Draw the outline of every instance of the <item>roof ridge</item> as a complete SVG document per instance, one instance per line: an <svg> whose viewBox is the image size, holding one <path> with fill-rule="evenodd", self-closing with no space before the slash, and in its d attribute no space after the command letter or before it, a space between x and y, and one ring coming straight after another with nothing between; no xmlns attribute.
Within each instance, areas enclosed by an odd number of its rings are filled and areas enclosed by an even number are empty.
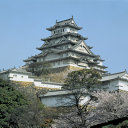
<svg viewBox="0 0 128 128"><path fill-rule="evenodd" d="M119 74L124 73L126 73L126 71L121 71L123 72L119 72L111 74L106 75L103 77L107 76Z"/></svg>
<svg viewBox="0 0 128 128"><path fill-rule="evenodd" d="M59 23L67 21L72 19L74 18L69 18L69 19L58 21L55 22L58 23Z"/></svg>

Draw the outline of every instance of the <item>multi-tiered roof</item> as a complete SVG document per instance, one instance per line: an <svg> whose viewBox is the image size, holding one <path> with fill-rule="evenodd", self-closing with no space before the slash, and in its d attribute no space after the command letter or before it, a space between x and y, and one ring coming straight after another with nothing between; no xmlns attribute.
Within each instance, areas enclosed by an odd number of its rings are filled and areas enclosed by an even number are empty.
<svg viewBox="0 0 128 128"><path fill-rule="evenodd" d="M106 72L104 70L106 67L102 65L103 60L101 59L99 55L95 55L90 49L93 48L87 45L86 46L85 40L89 39L86 37L84 37L78 33L79 32L77 31L82 29L82 27L77 26L72 16L72 18L65 20L57 22L56 20L56 24L53 26L46 29L51 32L51 36L41 39L45 43L40 47L36 49L41 50L41 53L37 55L31 57L25 60L26 64L29 65L34 64L32 63L40 64L40 65L47 62L51 64L52 68L55 68L69 66L69 65L72 66L86 68L95 68L101 72L104 73Z"/></svg>

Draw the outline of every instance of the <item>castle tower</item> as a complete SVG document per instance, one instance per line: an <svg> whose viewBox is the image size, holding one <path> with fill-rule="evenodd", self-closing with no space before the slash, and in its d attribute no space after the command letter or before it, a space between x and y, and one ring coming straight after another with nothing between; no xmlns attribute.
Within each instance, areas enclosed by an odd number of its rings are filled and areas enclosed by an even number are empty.
<svg viewBox="0 0 128 128"><path fill-rule="evenodd" d="M77 25L72 16L72 18L66 20L60 21L56 21L56 24L53 26L46 29L51 32L51 36L41 39L44 42L42 46L38 48L37 49L41 51L41 53L37 55L31 57L25 60L24 60L28 66L35 64L40 66L33 67L33 70L40 70L43 63L49 63L51 66L51 68L56 70L62 68L70 66L70 67L81 68L94 68L98 70L99 72L103 73L107 72L104 70L106 67L102 65L103 60L101 59L99 55L95 55L91 50L92 47L86 45L85 40L89 39L85 37L84 37L78 33L78 29L79 30L83 29Z"/></svg>

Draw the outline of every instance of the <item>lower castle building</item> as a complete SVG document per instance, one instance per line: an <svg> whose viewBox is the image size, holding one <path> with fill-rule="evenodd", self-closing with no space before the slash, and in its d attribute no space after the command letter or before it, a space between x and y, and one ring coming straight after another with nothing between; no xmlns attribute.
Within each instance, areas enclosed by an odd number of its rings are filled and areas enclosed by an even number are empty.
<svg viewBox="0 0 128 128"><path fill-rule="evenodd" d="M41 99L42 103L46 105L46 106L53 107L62 106L66 104L67 100L69 100L69 97L68 99L64 99L66 98L64 97L71 96L71 92L64 90L60 89L63 87L64 83L58 83L42 81L41 79L38 79L29 72L28 72L24 69L22 67L18 69L11 69L0 72L0 78L3 78L4 80L8 80L18 84L27 86L29 85L33 85L38 88L43 88L51 90L52 91L49 91L45 94L44 95L40 95L39 98ZM107 74L103 75L101 80L102 84L100 85L101 87L101 89L108 91L115 91L119 90L124 91L128 91L128 73L125 71L121 72L112 74ZM80 102L83 103L84 101ZM87 100L86 98L85 100Z"/></svg>

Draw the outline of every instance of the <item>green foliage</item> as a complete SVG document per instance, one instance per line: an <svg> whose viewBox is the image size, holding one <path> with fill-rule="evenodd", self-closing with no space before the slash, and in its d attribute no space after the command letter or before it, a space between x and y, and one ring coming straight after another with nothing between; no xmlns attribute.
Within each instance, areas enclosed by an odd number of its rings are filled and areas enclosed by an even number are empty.
<svg viewBox="0 0 128 128"><path fill-rule="evenodd" d="M101 79L101 77L98 71L94 69L82 69L84 70L74 71L68 74L68 76L65 82L66 83L65 88L67 89L71 89L84 88L88 89L93 88L93 86L100 83L99 79Z"/></svg>
<svg viewBox="0 0 128 128"><path fill-rule="evenodd" d="M115 126L111 124L109 125L101 127L103 128L115 128Z"/></svg>
<svg viewBox="0 0 128 128"><path fill-rule="evenodd" d="M9 121L10 117L9 119L11 113L17 108L20 106L27 104L27 100L25 98L20 92L15 90L10 84L10 83L5 81L1 79L0 80L0 128L6 128L4 127L8 128L9 126Z"/></svg>
<svg viewBox="0 0 128 128"><path fill-rule="evenodd" d="M125 126L128 126L128 120L126 120L124 121L115 127L118 128L125 128Z"/></svg>
<svg viewBox="0 0 128 128"><path fill-rule="evenodd" d="M95 86L99 84L100 82L101 77L98 71L94 69L84 69L82 70L74 71L68 74L68 76L65 82L66 83L64 87L63 88L69 91L70 91L70 92L72 96L72 98L69 97L70 101L69 100L69 104L74 104L75 108L76 106L77 112L76 110L78 117L79 117L81 121L78 123L82 126L85 126L86 124L86 116L89 114L88 107L90 104L92 100L96 100L96 99L90 92L94 90L92 89L96 87ZM81 104L82 99L87 97L88 96L91 98L87 101L89 102L85 102Z"/></svg>
<svg viewBox="0 0 128 128"><path fill-rule="evenodd" d="M48 91L46 89L42 89L38 88L33 85L27 86L22 86L19 84L14 85L13 83L13 87L20 92L26 97L29 102L29 104L28 105L17 108L11 115L11 126L14 127L18 126L20 128L30 127L31 128L31 127L40 128L45 128L51 124L51 122L45 120L50 119L51 119L51 117L52 113L48 110L46 108L41 102L38 97L39 95L44 94Z"/></svg>
<svg viewBox="0 0 128 128"><path fill-rule="evenodd" d="M112 124L105 126L101 127L104 128L126 128L127 125L128 127L128 120L126 120L116 125L112 125Z"/></svg>

